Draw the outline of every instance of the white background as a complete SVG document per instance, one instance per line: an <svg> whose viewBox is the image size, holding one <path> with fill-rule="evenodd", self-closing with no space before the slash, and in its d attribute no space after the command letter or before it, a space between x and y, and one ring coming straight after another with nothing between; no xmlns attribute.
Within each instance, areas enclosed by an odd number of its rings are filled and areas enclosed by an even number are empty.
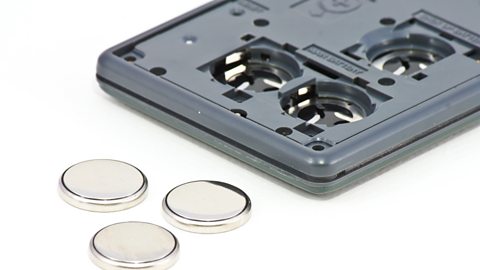
<svg viewBox="0 0 480 270"><path fill-rule="evenodd" d="M345 193L330 199L320 199L297 191L272 178L122 105L102 92L95 81L95 66L98 55L105 49L206 2L201 0L155 1L53 1L4 1L0 5L0 77L1 97L0 112L1 202L0 223L1 269L95 269L87 257L89 238L101 227L120 221L137 220L157 223L173 231L181 242L181 258L173 269L480 269L479 168L480 128L472 129L416 157ZM226 181L241 187L251 196L253 203L253 217L247 225L233 232L216 235L196 235L177 230L165 222L161 215L161 200L169 189L181 183L198 179L213 179ZM91 158L111 158L130 162L144 171L150 181L150 195L144 203L131 210L110 214L95 214L76 209L63 202L56 193L59 175L71 164Z"/></svg>

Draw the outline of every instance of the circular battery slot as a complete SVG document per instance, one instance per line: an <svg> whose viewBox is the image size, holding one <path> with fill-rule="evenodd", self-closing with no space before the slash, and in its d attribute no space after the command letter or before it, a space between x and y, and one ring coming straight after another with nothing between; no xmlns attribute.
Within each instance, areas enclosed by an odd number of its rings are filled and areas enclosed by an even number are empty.
<svg viewBox="0 0 480 270"><path fill-rule="evenodd" d="M408 76L418 72L454 53L454 49L447 43L437 38L427 36L418 34L413 34L406 37L393 39L374 46L367 50L367 57L373 66L381 70L385 70L399 76L403 75Z"/></svg>
<svg viewBox="0 0 480 270"><path fill-rule="evenodd" d="M301 76L302 72L296 60L287 54L280 51L263 48L251 48L243 51L232 53L225 58L213 65L211 71L214 78L221 83L230 85L240 90L248 90L258 92L266 92L279 90L281 87L294 78Z"/></svg>
<svg viewBox="0 0 480 270"><path fill-rule="evenodd" d="M286 113L294 117L302 119L308 124L315 124L324 125L328 127L355 122L364 119L373 112L374 106L371 102L369 97L361 90L349 85L333 82L320 82L315 85L300 88L288 97L283 107Z"/></svg>

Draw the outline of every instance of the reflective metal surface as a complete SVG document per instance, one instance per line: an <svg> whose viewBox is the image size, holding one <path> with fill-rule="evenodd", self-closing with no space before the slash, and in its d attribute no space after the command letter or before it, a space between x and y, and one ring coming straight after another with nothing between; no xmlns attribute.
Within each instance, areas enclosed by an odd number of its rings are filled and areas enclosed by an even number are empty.
<svg viewBox="0 0 480 270"><path fill-rule="evenodd" d="M210 181L197 181L184 184L175 188L167 194L163 201L163 207L166 219L173 225L181 229L192 232L201 233L219 233L229 231L238 228L247 222L250 216L251 206L251 202L248 196L241 190L231 185L222 182Z"/></svg>
<svg viewBox="0 0 480 270"><path fill-rule="evenodd" d="M421 34L410 34L403 37L393 37L390 39L383 38L379 43L371 46L367 50L366 55L373 66L379 69L388 71L398 76L409 76L426 69L431 65L455 53L455 49L448 43L441 39L432 36Z"/></svg>
<svg viewBox="0 0 480 270"><path fill-rule="evenodd" d="M159 226L153 224L140 222L126 222L112 225L100 230L92 239L90 245L91 258L95 265L103 269L109 270L128 269L146 269L157 270L168 269L178 260L179 244L175 236L167 230Z"/></svg>
<svg viewBox="0 0 480 270"><path fill-rule="evenodd" d="M213 65L212 74L215 79L220 82L235 87L237 91L248 91L263 92L276 91L283 87L287 82L301 75L302 71L298 65L297 61L288 54L278 50L258 47L259 48L251 48L241 51L235 52Z"/></svg>
<svg viewBox="0 0 480 270"><path fill-rule="evenodd" d="M89 160L73 165L64 172L60 180L59 187L59 191L62 198L68 203L73 206L84 210L100 212L108 212L124 210L132 207L145 200L148 183L146 178L141 171L129 164L123 162L112 160Z"/></svg>
<svg viewBox="0 0 480 270"><path fill-rule="evenodd" d="M329 127L356 122L368 117L374 110L374 105L368 95L362 89L349 85L343 83L319 81L312 85L307 85L286 94L281 103L284 110L290 116L304 120L306 126L313 125L322 125Z"/></svg>
<svg viewBox="0 0 480 270"><path fill-rule="evenodd" d="M396 75L404 75L406 76L414 74L441 60L442 57L432 52L417 50L408 49L410 50L399 50L387 53L379 57L373 61L372 65L381 70L386 70L391 72Z"/></svg>
<svg viewBox="0 0 480 270"><path fill-rule="evenodd" d="M329 127L358 121L364 119L366 115L356 104L343 100L332 98L325 98L313 97L313 98L300 103L295 106L289 108L289 114L304 120L309 124L323 124Z"/></svg>

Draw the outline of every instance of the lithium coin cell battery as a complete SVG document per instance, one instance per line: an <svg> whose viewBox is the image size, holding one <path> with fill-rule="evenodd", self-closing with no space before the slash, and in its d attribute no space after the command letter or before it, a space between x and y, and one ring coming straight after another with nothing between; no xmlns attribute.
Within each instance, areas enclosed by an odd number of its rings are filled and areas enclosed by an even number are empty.
<svg viewBox="0 0 480 270"><path fill-rule="evenodd" d="M142 172L132 165L120 161L99 159L86 161L76 164L67 169L61 177L59 185L59 191L61 196L66 202L75 207L85 210L99 212L110 212L124 210L133 207L141 202L145 199L148 184L147 179Z"/></svg>
<svg viewBox="0 0 480 270"><path fill-rule="evenodd" d="M238 188L226 183L214 181L195 181L178 186L169 192L163 200L163 207L165 218L173 225L183 230L198 233L219 233L233 230L241 226L247 222L250 217L251 206L251 202L249 198L243 191Z"/></svg>
<svg viewBox="0 0 480 270"><path fill-rule="evenodd" d="M92 239L90 243L90 256L93 263L102 269L110 270L131 269L139 269L160 270L169 268L178 260L179 246L178 240L172 233L165 229L157 225L141 222L125 222L108 226L99 231Z"/></svg>

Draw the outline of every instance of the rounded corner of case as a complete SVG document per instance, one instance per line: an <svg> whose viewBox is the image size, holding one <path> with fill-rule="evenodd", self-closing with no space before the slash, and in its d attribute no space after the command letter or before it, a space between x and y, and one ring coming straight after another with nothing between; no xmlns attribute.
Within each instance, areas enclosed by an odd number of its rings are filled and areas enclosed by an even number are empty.
<svg viewBox="0 0 480 270"><path fill-rule="evenodd" d="M306 159L306 166L315 178L323 178L328 179L332 177L336 177L336 176L340 170L336 161L333 157L331 153L323 152L315 153Z"/></svg>
<svg viewBox="0 0 480 270"><path fill-rule="evenodd" d="M106 50L99 55L97 59L97 74L99 70L100 69L108 64L111 60L115 56L111 50Z"/></svg>

